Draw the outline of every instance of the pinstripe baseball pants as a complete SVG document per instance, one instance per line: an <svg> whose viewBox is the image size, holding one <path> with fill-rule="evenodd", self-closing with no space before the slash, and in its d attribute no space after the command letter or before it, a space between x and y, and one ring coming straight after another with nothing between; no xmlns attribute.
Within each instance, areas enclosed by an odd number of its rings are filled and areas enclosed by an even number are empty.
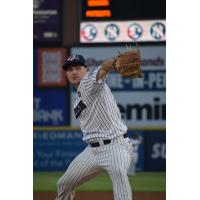
<svg viewBox="0 0 200 200"><path fill-rule="evenodd" d="M84 151L75 158L70 164L67 170L63 176L58 180L57 187L57 195L56 200L72 200L71 195L75 188L79 185L93 178L99 174L104 169L109 175L112 181L113 185L114 199L117 200L132 200L132 193L127 174L132 158L131 153L133 152L131 143L129 138L124 138L121 136L111 140L111 144L104 145L97 147L93 148L89 146L86 147Z"/></svg>

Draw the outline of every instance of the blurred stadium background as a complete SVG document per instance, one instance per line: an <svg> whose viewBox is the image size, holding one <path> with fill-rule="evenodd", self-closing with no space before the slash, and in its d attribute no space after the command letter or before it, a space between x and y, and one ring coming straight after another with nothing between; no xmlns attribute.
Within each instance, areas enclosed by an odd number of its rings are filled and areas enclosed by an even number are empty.
<svg viewBox="0 0 200 200"><path fill-rule="evenodd" d="M33 120L33 147L34 191L55 191L56 181L57 179L67 167L74 157L84 149L85 145L81 140L82 135L78 123L75 119L73 113L73 100L75 93L73 89L66 81L61 67L65 58L72 53L81 54L85 57L88 65L92 67L99 66L104 59L115 57L118 53L126 50L125 44L131 45L134 49L135 41L139 44L142 55L142 69L144 76L141 80L127 79L122 78L119 74L112 72L108 78L108 84L111 88L116 99L124 120L125 120L129 128L128 134L130 136L135 133L140 134L143 138L144 142L139 148L139 160L137 165L138 179L144 177L161 177L161 182L157 183L155 179L149 179L150 185L154 183L163 187L152 191L165 191L166 149L166 128L165 124L166 118L166 43L165 39L166 31L166 1L153 0L57 0L33 0L33 26L34 30L33 35L33 73L34 77L33 88L33 109L34 113ZM145 186L141 184L137 190L141 191ZM47 183L53 181L53 187L52 183L46 188ZM47 178L52 177L51 181Z"/></svg>

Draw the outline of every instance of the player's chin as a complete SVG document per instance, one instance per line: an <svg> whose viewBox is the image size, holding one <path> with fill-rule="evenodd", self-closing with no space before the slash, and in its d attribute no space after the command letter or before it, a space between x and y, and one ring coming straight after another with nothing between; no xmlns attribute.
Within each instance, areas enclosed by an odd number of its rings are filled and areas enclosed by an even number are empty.
<svg viewBox="0 0 200 200"><path fill-rule="evenodd" d="M79 79L72 79L70 82L74 85L79 85L80 81Z"/></svg>

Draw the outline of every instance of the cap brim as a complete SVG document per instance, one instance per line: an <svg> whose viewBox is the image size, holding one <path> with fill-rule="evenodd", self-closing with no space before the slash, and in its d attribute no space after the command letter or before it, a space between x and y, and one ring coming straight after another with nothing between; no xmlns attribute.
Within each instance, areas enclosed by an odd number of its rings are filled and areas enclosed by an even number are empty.
<svg viewBox="0 0 200 200"><path fill-rule="evenodd" d="M77 60L72 60L74 61L69 61L65 62L64 66L63 64L63 69L65 70L71 66L69 65L75 64L83 66L87 66L85 64Z"/></svg>

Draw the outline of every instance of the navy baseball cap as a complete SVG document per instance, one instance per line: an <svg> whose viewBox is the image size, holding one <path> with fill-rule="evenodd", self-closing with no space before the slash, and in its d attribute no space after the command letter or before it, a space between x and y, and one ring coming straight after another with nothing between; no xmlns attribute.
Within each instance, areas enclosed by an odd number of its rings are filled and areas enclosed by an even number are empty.
<svg viewBox="0 0 200 200"><path fill-rule="evenodd" d="M73 64L77 64L82 66L86 66L87 68L87 65L86 65L84 57L81 55L72 55L66 59L64 65L63 64L63 69L66 70L69 66Z"/></svg>

